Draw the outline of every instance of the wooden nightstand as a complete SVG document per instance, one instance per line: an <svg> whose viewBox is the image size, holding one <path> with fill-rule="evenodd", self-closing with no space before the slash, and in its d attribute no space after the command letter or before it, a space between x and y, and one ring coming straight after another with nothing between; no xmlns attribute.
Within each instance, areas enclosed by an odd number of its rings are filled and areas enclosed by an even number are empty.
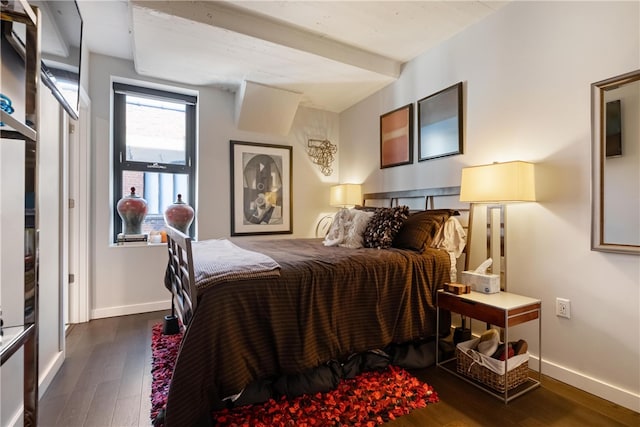
<svg viewBox="0 0 640 427"><path fill-rule="evenodd" d="M541 300L506 292L491 294L472 292L468 294L455 295L441 290L437 295L437 317L439 321L440 309L445 309L504 329L504 342L509 342L509 331L510 327L538 319L538 351L539 355L538 374L538 379L530 378L523 384L510 390L506 386L504 393L500 393L478 382L459 374L456 369L456 357L443 361L439 361L439 336L436 342L436 365L452 373L501 399L506 403L540 385L542 360L541 353ZM505 370L505 384L507 384L507 374ZM439 323L435 330L439 332Z"/></svg>

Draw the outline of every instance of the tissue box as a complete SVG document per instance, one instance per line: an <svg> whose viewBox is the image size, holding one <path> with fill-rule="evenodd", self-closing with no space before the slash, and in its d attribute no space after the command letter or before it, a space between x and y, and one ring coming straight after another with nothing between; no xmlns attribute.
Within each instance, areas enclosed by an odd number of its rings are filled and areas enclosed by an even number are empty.
<svg viewBox="0 0 640 427"><path fill-rule="evenodd" d="M489 294L500 292L500 276L496 274L491 274L479 273L471 271L463 271L461 274L461 282L466 285L470 285L473 291Z"/></svg>

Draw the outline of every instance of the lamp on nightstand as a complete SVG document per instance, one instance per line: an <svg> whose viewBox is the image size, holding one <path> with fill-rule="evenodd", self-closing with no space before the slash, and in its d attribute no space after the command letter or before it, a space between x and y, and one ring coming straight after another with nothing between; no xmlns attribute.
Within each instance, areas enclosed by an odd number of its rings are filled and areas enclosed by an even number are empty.
<svg viewBox="0 0 640 427"><path fill-rule="evenodd" d="M329 205L333 207L346 208L361 204L362 202L361 184L340 184L339 185L335 185L330 188L330 196ZM332 224L334 215L327 215L321 218L316 227L316 237L325 237Z"/></svg>
<svg viewBox="0 0 640 427"><path fill-rule="evenodd" d="M511 162L497 163L463 168L461 179L460 201L465 202L487 204L487 217L489 221L489 242L487 256L493 259L492 272L497 275L504 271L506 277L506 269L502 269L501 261L502 257L506 260L504 244L506 240L506 203L536 201L534 164L522 161L509 161ZM501 286L502 290L506 290L506 279ZM469 266L473 269L477 266Z"/></svg>
<svg viewBox="0 0 640 427"><path fill-rule="evenodd" d="M330 206L335 207L342 207L340 208L352 207L361 203L362 203L362 199L361 184L340 184L331 187L330 192Z"/></svg>

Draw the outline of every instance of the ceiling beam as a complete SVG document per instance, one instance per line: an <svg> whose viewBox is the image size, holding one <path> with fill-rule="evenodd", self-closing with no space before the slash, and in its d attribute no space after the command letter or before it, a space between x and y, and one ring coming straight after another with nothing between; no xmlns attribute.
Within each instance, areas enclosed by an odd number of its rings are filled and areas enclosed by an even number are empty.
<svg viewBox="0 0 640 427"><path fill-rule="evenodd" d="M273 43L320 56L325 58L380 74L389 77L398 78L401 70L401 62L326 37L322 35L306 31L292 25L220 2L202 1L163 1L131 0L132 6L150 10L154 13L166 14L235 32Z"/></svg>

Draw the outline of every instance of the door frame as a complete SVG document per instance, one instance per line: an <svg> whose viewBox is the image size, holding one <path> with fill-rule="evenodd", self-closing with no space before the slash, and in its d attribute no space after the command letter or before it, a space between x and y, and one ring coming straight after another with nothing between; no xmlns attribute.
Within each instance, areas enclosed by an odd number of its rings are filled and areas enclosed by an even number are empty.
<svg viewBox="0 0 640 427"><path fill-rule="evenodd" d="M70 136L70 181L73 180L72 189L69 194L69 198L74 200L73 207L69 209L69 274L73 274L74 278L73 282L69 284L68 322L71 324L89 322L90 318L91 260L91 223L90 218L91 196L91 130L90 126L91 110L91 101L85 90L80 86L79 109L79 118L75 125L75 130Z"/></svg>

